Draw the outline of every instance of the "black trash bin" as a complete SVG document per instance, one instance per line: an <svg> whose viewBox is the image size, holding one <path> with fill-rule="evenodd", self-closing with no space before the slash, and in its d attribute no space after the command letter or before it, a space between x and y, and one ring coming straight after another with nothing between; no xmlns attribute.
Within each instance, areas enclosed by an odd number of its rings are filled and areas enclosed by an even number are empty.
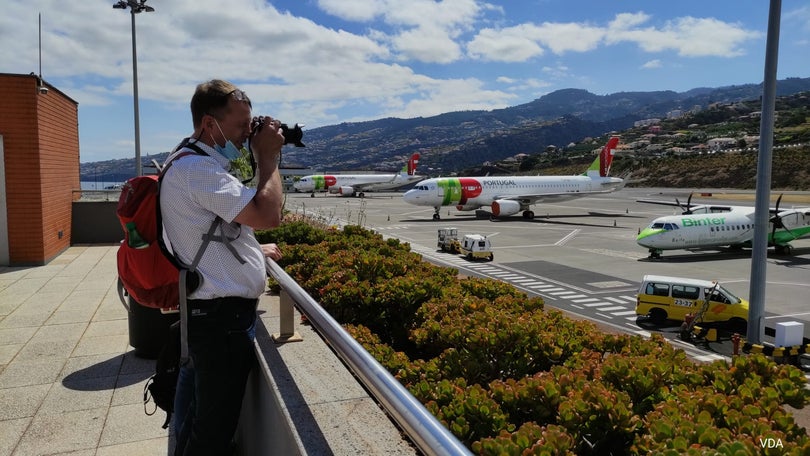
<svg viewBox="0 0 810 456"><path fill-rule="evenodd" d="M149 359L156 359L168 338L170 325L179 320L179 312L165 313L159 309L147 307L140 304L128 295L128 317L129 343L134 349L134 354L139 357Z"/></svg>

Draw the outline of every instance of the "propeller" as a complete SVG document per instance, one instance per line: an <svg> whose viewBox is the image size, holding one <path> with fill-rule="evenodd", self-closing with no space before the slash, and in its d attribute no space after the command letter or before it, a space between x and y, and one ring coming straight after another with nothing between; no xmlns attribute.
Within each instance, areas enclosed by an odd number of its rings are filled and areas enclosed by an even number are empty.
<svg viewBox="0 0 810 456"><path fill-rule="evenodd" d="M675 199L676 203L681 207L682 211L682 215L690 215L692 214L691 207L691 200L693 195L694 194L690 192L689 196L687 201L686 208L682 205L677 197Z"/></svg>
<svg viewBox="0 0 810 456"><path fill-rule="evenodd" d="M779 207L783 194L780 194L777 199L774 211L774 215L770 217L770 222L772 225L771 242L776 245L775 238L775 234L777 229L783 229L795 237L791 230L785 227L784 223L780 214Z"/></svg>

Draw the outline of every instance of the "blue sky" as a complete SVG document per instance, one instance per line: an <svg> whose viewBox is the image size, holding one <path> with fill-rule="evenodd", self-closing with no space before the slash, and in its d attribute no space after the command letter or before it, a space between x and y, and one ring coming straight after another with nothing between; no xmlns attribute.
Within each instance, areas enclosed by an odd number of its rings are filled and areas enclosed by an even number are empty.
<svg viewBox="0 0 810 456"><path fill-rule="evenodd" d="M141 149L142 155L167 151L192 131L188 103L197 83L213 78L231 79L245 90L254 102L254 114L269 114L291 124L304 123L308 128L387 117L411 118L458 110L491 109L522 104L561 88L582 88L599 95L624 91L676 90L762 82L769 3L764 0L659 1L551 0L491 1L475 0L284 0L146 0L156 11L136 15ZM38 14L42 12L42 72L45 80L79 102L80 162L134 157L131 33L130 10L112 9L113 0L5 0L0 21L0 73L38 73ZM810 4L804 0L783 0L778 78L810 76Z"/></svg>

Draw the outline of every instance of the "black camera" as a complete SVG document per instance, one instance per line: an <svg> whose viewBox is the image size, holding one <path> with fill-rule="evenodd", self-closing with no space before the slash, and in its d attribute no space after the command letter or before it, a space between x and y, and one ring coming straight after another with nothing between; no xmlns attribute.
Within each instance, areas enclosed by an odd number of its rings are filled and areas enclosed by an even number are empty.
<svg viewBox="0 0 810 456"><path fill-rule="evenodd" d="M298 147L305 147L302 141L303 135L303 129L302 131L303 124L296 124L292 127L289 127L286 123L281 123L280 126L283 135L285 139L284 144L292 144ZM251 124L251 137L260 131L264 127L265 117L261 115L260 117L254 118Z"/></svg>
<svg viewBox="0 0 810 456"><path fill-rule="evenodd" d="M302 141L303 136L302 125L296 124L291 128L286 124L282 123L280 127L285 140L284 144L293 144L297 147L305 147Z"/></svg>

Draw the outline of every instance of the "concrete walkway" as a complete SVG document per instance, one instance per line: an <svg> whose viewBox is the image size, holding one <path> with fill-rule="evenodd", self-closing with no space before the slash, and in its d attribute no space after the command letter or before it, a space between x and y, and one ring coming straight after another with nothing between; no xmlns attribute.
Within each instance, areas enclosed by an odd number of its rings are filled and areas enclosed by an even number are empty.
<svg viewBox="0 0 810 456"><path fill-rule="evenodd" d="M159 409L152 417L144 414L143 389L146 381L154 372L155 361L136 357L129 343L129 314L118 298L116 245L72 246L47 265L38 267L0 267L0 456L59 455L84 456L120 456L167 455L172 445L168 430L161 429L166 413ZM294 325L303 337L303 342L275 345L269 335L279 327L279 296L267 294L261 297L259 312L262 325L256 328L259 355L281 403L282 413L293 425L292 433L300 455L325 455L384 454L394 456L414 456L415 450L311 326ZM246 427L250 440L271 432L280 432L289 425L272 422L273 416L262 416L259 426Z"/></svg>
<svg viewBox="0 0 810 456"><path fill-rule="evenodd" d="M136 358L128 344L128 316L116 292L116 246L72 246L47 265L38 267L0 267L0 455L26 456L31 455L166 455L169 443L168 431L161 428L166 415L161 409L152 416L145 415L143 405L143 388L145 380L154 373L154 361Z"/></svg>

